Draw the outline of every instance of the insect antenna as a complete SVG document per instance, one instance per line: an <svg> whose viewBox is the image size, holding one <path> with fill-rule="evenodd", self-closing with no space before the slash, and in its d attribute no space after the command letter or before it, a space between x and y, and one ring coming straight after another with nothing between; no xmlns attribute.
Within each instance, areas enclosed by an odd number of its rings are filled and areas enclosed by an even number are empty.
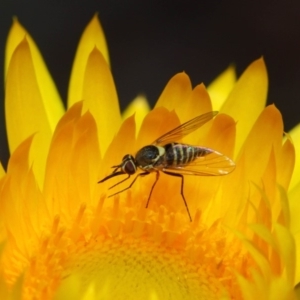
<svg viewBox="0 0 300 300"><path fill-rule="evenodd" d="M122 183L130 178L130 177L129 173L128 176L124 179L110 187L108 188L111 189L118 185ZM116 172L118 173L114 173L118 175L124 174L125 173L117 174L121 172Z"/></svg>
<svg viewBox="0 0 300 300"><path fill-rule="evenodd" d="M115 169L112 174L109 175L102 179L103 180L98 181L98 183L101 183L111 178L117 176L122 175L125 173L122 171L118 171L117 173L117 169Z"/></svg>
<svg viewBox="0 0 300 300"><path fill-rule="evenodd" d="M109 175L102 179L103 180L98 181L98 183L101 183L107 180L116 176L127 174L122 171L122 170L117 172L118 168L118 165L117 167L113 172L113 173ZM109 187L109 189L111 189L127 180L131 177L130 176L128 173L128 176L124 179L120 181L113 185L114 186ZM121 191L119 192L109 196L107 197L110 197L121 192L123 191Z"/></svg>
<svg viewBox="0 0 300 300"><path fill-rule="evenodd" d="M136 176L129 186L124 189L113 194L108 196L109 197L111 197L118 194L123 192L131 188L139 176L144 176L150 174L149 172L143 172L145 173L141 173ZM110 189L123 182L129 179L130 175L128 175L128 177L109 188Z"/></svg>
<svg viewBox="0 0 300 300"><path fill-rule="evenodd" d="M115 168L115 169L112 174L116 173L117 171L120 167L121 166L113 166L110 168Z"/></svg>

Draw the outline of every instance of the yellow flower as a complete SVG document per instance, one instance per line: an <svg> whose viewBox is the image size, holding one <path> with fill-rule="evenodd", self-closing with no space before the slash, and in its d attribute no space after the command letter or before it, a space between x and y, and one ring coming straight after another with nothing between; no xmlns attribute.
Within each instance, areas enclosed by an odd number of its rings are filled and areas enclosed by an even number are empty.
<svg viewBox="0 0 300 300"><path fill-rule="evenodd" d="M65 113L55 86L31 37L15 19L7 43L5 66L5 106L8 137L11 154L7 170L0 168L1 269L0 286L0 299L150 299L296 299L294 288L300 282L299 223L300 168L298 159L295 164L295 152L300 153L300 126L296 127L289 135L283 136L284 129L280 111L273 105L265 107L267 88L267 75L263 60L259 59L251 64L236 82L233 68L229 68L212 83L207 92L203 84L192 89L189 77L183 73L175 75L167 84L154 109L150 112L142 95L133 102L122 122L103 33L96 15L88 25L80 41L70 81L68 104L69 108ZM97 185L97 182L112 172L111 166L119 165L124 154L133 154L165 133L188 120L211 110L221 111L216 117L185 138L185 142L211 148L235 160L236 168L231 174L224 176L185 176L184 193L193 221L190 223L180 192L180 179L162 174L153 192L148 209L145 205L155 178L154 174L138 179L131 188L111 198L109 195L127 186L128 181L109 190L111 186L126 177L115 178Z"/></svg>

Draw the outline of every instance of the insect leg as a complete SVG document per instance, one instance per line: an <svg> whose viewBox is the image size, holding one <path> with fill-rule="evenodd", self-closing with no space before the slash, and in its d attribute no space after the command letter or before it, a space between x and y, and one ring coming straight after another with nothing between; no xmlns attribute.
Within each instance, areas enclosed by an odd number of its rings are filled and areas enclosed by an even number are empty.
<svg viewBox="0 0 300 300"><path fill-rule="evenodd" d="M177 177L180 177L181 179L181 195L183 199L187 212L189 216L190 221L192 222L191 214L190 213L186 200L184 196L183 190L184 184L184 178L182 174L174 173L167 171L163 170L163 171L165 174Z"/></svg>
<svg viewBox="0 0 300 300"><path fill-rule="evenodd" d="M147 201L146 208L148 208L149 202L154 188L159 178L159 171L156 171L156 179L153 185L152 186L149 196Z"/></svg>
<svg viewBox="0 0 300 300"><path fill-rule="evenodd" d="M131 188L139 176L144 176L150 174L149 172L143 172L145 173L141 173L137 175L128 187L111 195L107 197L111 197L115 195L123 192L126 191L126 190ZM123 182L127 180L128 178L129 180L130 175L128 175L128 177L111 187L110 189Z"/></svg>

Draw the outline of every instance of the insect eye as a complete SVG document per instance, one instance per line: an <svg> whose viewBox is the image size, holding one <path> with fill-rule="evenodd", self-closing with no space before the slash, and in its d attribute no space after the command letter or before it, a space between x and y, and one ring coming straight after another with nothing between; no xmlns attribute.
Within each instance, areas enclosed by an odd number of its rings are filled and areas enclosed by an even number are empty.
<svg viewBox="0 0 300 300"><path fill-rule="evenodd" d="M132 156L128 154L127 154L123 157L122 161L125 161L130 160Z"/></svg>
<svg viewBox="0 0 300 300"><path fill-rule="evenodd" d="M123 169L127 174L131 175L135 173L136 171L136 167L133 161L132 160L128 160L125 164Z"/></svg>

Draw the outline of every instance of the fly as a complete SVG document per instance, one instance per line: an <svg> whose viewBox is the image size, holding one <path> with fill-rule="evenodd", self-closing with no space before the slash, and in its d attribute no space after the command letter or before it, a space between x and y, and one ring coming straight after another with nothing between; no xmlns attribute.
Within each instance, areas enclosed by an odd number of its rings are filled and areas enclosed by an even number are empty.
<svg viewBox="0 0 300 300"><path fill-rule="evenodd" d="M110 197L125 191L133 186L138 177L143 177L154 172L156 173L156 178L152 186L146 205L147 209L154 188L159 178L161 172L171 176L179 177L181 180L181 195L185 205L190 221L192 221L191 215L183 192L184 186L184 175L207 176L215 176L228 174L234 170L235 164L230 158L212 149L206 147L190 145L189 144L177 143L180 139L194 131L213 118L219 112L215 111L211 111L194 118L187 122L166 133L153 142L153 143L142 148L136 153L135 157L129 154L125 155L120 164L112 167L115 170L97 183L101 183L113 177L125 174L127 174L127 177L109 188L111 189L127 180L140 169L142 172L137 175L128 187L109 196Z"/></svg>

